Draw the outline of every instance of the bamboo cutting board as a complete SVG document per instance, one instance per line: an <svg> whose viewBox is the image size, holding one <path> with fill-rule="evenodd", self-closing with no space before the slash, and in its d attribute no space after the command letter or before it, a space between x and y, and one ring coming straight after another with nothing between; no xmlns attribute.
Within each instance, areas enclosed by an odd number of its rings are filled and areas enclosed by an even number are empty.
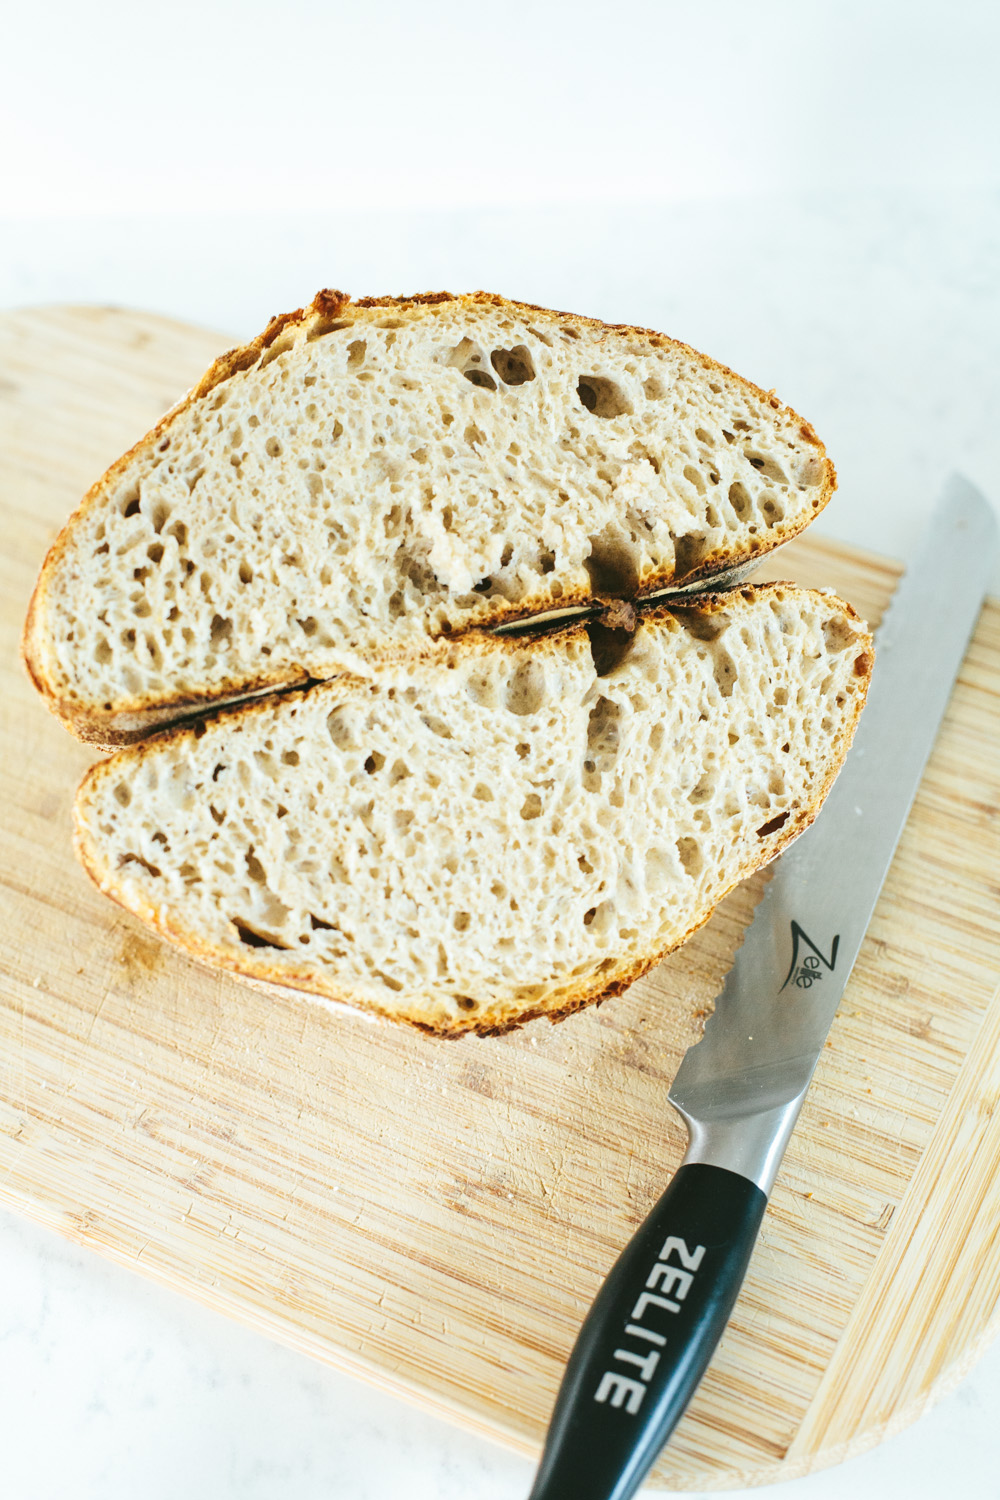
<svg viewBox="0 0 1000 1500"><path fill-rule="evenodd" d="M91 888L70 853L70 805L90 755L46 714L17 663L17 637L44 548L89 483L197 378L225 340L148 315L57 307L0 318L0 492L5 540L0 595L0 806L0 1200L66 1235L308 1353L529 1453L537 1451L566 1355L604 1272L664 1187L683 1150L682 1129L665 1101L670 1079L723 977L762 885L760 876L731 896L703 932L623 997L554 1026L540 1021L507 1038L438 1044L326 1010L304 997L280 1002L179 957ZM997 899L1000 894L1000 607L985 609L944 727L771 1202L749 1278L711 1370L656 1470L654 1482L672 1489L732 1488L792 1476L836 1461L908 1422L956 1379L995 1330L1000 1279L1000 1016ZM770 574L838 588L875 623L895 581L895 565L815 539L792 543Z"/></svg>

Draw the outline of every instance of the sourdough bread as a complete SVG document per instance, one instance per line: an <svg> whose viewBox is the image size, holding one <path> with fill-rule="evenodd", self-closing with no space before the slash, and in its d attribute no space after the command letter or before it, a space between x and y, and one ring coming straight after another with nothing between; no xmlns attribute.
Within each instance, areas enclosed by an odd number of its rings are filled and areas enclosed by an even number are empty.
<svg viewBox="0 0 1000 1500"><path fill-rule="evenodd" d="M306 991L444 1036L500 1032L541 1014L554 1019L624 988L700 926L730 887L773 856L812 821L849 747L873 663L871 638L853 610L834 597L776 584L644 610L633 635L601 640L581 624L528 641L470 632L429 659L369 664L366 676L344 677L168 730L91 768L75 804L78 854L100 888L190 954L260 982Z"/></svg>
<svg viewBox="0 0 1000 1500"><path fill-rule="evenodd" d="M257 340L220 358L195 389L94 486L57 540L42 569L24 633L24 661L50 706L79 737L107 745L124 743L199 707L346 671L365 672L368 661L448 654L447 642L463 632L611 596L636 598L711 578L790 539L814 517L834 489L833 468L812 428L774 398L685 346L657 333L561 314L483 294L359 300L325 291L306 309L274 320Z"/></svg>

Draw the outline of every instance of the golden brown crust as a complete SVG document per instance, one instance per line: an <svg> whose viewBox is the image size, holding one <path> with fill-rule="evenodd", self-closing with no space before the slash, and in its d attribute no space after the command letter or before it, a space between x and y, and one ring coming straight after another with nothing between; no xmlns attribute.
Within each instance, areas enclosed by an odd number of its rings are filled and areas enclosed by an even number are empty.
<svg viewBox="0 0 1000 1500"><path fill-rule="evenodd" d="M665 334L632 325L604 323L595 318L551 310L483 291L457 296L444 291L355 299L338 289L319 290L310 305L272 318L263 332L247 344L226 351L212 365L195 388L170 409L149 433L118 459L89 490L47 553L33 592L21 641L21 656L30 679L52 711L72 734L88 743L108 748L133 743L164 721L240 695L285 689L309 674L292 670L261 672L251 681L232 679L210 693L164 698L149 694L115 702L100 711L64 691L45 667L43 605L48 585L71 541L78 519L98 503L136 457L154 447L188 407L227 380L248 369L289 330L308 323L321 329L349 316L372 317L390 308L419 315L425 308L451 301L530 313L536 321L559 322L568 319L597 330L639 337L657 346L682 350L709 374L714 373L734 382L796 423L803 440L813 446L823 465L823 483L810 514L797 523L778 525L770 542L754 539L745 557L762 556L798 534L827 503L837 483L834 468L811 426L775 397L716 361ZM524 607L497 598L487 614L475 627L442 628L442 634L456 639L463 631L535 618L551 610L600 602L604 596L587 587L568 591L558 600L537 600ZM745 559L711 553L697 568L677 578L667 567L645 579L636 597L641 599L669 587L705 583Z"/></svg>
<svg viewBox="0 0 1000 1500"><path fill-rule="evenodd" d="M117 760L99 762L87 770L78 790L74 812L76 822L75 849L84 869L101 891L196 960L279 991L302 992L407 1026L440 1039L457 1039L466 1035L497 1036L544 1016L555 1023L585 1007L618 995L685 942L707 922L721 900L740 882L773 859L813 822L847 754L867 695L874 657L873 640L854 608L840 599L834 601L859 628L855 675L864 682L853 701L851 713L834 742L831 769L810 804L760 838L753 856L707 909L699 912L681 938L638 958L613 964L603 973L555 992L545 1004L528 1004L520 1012L500 1005L445 1023L428 1021L424 1012L382 1007L369 997L339 986L321 974L275 966L253 952L240 954L211 945L146 902L124 900L114 875L94 861L83 835L83 807L92 789L104 778L117 773ZM709 615L731 607L736 598L750 600L788 590L801 597L824 598L790 583L779 581L647 606L642 618L660 624L687 614ZM468 632L449 649L456 651L532 650L541 654L560 654L568 642L585 637L585 624L573 623L531 639L496 636L483 631ZM203 733L203 720L193 723L175 724L137 744L130 752L133 765L158 752L166 744L180 744ZM263 699L226 706L211 715L214 723L267 711L271 701ZM345 674L340 680L346 693L372 689L369 680ZM290 699L309 692L315 684L289 692Z"/></svg>

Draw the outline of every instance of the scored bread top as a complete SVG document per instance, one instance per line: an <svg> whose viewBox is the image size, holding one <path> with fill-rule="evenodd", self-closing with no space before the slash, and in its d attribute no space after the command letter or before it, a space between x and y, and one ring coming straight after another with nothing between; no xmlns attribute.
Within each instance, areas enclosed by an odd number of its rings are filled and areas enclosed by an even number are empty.
<svg viewBox="0 0 1000 1500"><path fill-rule="evenodd" d="M730 887L773 856L812 821L849 747L873 665L871 637L852 609L834 597L776 583L646 611L625 650L604 650L599 627L576 626L531 641L469 633L434 660L374 667L365 678L345 677L164 732L91 768L76 804L77 852L99 887L194 956L258 981L300 989L445 1036L503 1031L536 1015L559 1016L622 989L701 925Z"/></svg>
<svg viewBox="0 0 1000 1500"><path fill-rule="evenodd" d="M353 301L338 292L322 292L308 308L274 320L258 340L219 359L194 391L93 487L50 551L32 601L23 641L25 661L40 691L74 734L106 744L122 743L199 706L362 667L370 659L438 652L460 633L602 597L638 597L712 576L790 539L812 519L834 490L834 470L813 430L772 395L662 334L549 311L483 293Z"/></svg>

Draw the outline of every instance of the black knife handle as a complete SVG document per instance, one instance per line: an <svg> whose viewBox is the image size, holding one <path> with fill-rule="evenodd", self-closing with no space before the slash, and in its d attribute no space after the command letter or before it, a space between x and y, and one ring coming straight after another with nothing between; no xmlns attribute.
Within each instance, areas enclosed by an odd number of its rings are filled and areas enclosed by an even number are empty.
<svg viewBox="0 0 1000 1500"><path fill-rule="evenodd" d="M611 1269L581 1328L558 1394L541 1461L529 1500L627 1500L638 1488L689 1403L722 1334L743 1280L768 1199L758 1185L729 1170L705 1164L681 1165L668 1188Z"/></svg>

